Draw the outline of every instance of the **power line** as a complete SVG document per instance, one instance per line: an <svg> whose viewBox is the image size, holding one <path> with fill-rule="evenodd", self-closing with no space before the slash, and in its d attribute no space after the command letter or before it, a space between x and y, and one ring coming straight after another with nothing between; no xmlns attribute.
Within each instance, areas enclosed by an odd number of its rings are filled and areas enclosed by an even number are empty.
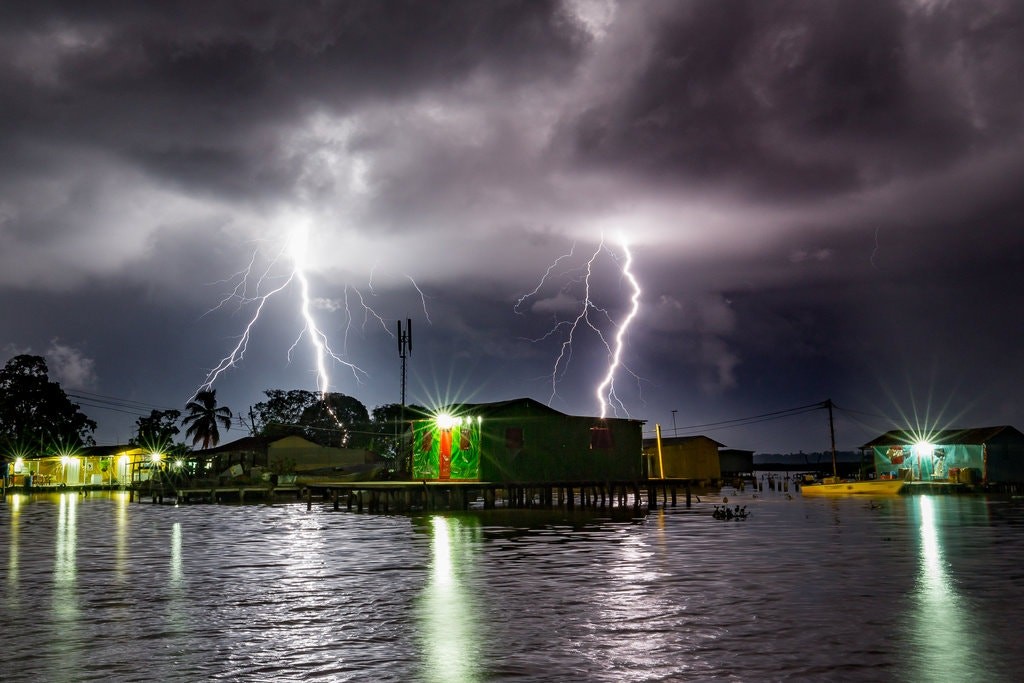
<svg viewBox="0 0 1024 683"><path fill-rule="evenodd" d="M752 416L721 421L679 427L678 430L706 429L708 431L737 427L794 416L821 409L824 405L821 401L812 404L760 414Z"/></svg>
<svg viewBox="0 0 1024 683"><path fill-rule="evenodd" d="M66 395L81 405L99 409L141 416L147 416L152 411L168 412L173 409L160 406L156 406L139 401L109 396L82 391L67 392Z"/></svg>

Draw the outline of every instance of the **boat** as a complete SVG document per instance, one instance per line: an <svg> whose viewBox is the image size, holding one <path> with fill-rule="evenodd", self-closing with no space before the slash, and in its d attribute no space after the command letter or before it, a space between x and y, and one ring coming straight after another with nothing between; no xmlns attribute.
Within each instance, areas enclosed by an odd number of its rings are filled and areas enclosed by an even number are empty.
<svg viewBox="0 0 1024 683"><path fill-rule="evenodd" d="M802 485L801 490L802 495L807 497L822 496L870 495L898 495L906 482L899 479L847 480L843 480L838 477L828 477L821 482Z"/></svg>
<svg viewBox="0 0 1024 683"><path fill-rule="evenodd" d="M856 495L873 495L878 496L899 494L904 484L903 479L843 480L837 475L836 453L832 405L831 399L827 399L823 405L828 409L831 440L833 477L826 477L820 482L805 484L801 486L802 496L811 497L839 496Z"/></svg>

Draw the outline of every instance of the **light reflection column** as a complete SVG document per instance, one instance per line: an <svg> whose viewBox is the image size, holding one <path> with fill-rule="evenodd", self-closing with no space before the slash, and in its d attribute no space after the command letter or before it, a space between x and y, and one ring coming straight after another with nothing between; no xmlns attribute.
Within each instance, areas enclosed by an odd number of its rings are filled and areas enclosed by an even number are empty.
<svg viewBox="0 0 1024 683"><path fill-rule="evenodd" d="M970 614L963 606L955 585L949 574L936 519L935 502L930 496L917 495L920 520L920 566L916 592L917 608L914 638L917 662L927 676L939 676L934 680L970 680L976 673L971 665L975 635L971 626Z"/></svg>
<svg viewBox="0 0 1024 683"><path fill-rule="evenodd" d="M8 546L7 580L6 603L9 610L19 609L19 565L20 559L19 554L20 512L23 495L18 493L10 494L9 503L10 508L9 521L10 538Z"/></svg>
<svg viewBox="0 0 1024 683"><path fill-rule="evenodd" d="M115 504L115 545L114 582L121 585L126 581L127 567L127 542L128 522L127 518L129 503L129 496L127 492L123 491L113 493Z"/></svg>
<svg viewBox="0 0 1024 683"><path fill-rule="evenodd" d="M54 630L52 640L55 651L59 654L61 668L67 671L76 670L78 650L74 643L79 631L81 617L77 593L77 516L78 494L61 493L59 498L52 594L54 619L52 625Z"/></svg>
<svg viewBox="0 0 1024 683"><path fill-rule="evenodd" d="M472 563L473 539L472 530L466 527L458 520L436 515L431 521L431 538L432 560L430 567L430 580L424 591L420 612L423 675L426 680L450 683L480 680L481 666L478 658L480 633L477 627L476 606L471 590L464 585L460 577L462 567L456 565Z"/></svg>

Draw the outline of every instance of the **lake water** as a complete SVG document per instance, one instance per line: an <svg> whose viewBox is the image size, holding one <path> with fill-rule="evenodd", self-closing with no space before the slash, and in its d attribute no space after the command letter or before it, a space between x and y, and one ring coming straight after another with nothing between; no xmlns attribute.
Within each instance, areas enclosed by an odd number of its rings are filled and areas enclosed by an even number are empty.
<svg viewBox="0 0 1024 683"><path fill-rule="evenodd" d="M1 679L5 681L505 681L687 681L720 680L1019 681L1024 663L1024 500L967 496L903 496L880 500L820 499L727 489L702 495L701 501L644 516L503 510L397 516L361 514L302 504L173 506L131 502L122 493L9 495L0 508ZM717 520L711 513L724 495L751 513L744 521Z"/></svg>

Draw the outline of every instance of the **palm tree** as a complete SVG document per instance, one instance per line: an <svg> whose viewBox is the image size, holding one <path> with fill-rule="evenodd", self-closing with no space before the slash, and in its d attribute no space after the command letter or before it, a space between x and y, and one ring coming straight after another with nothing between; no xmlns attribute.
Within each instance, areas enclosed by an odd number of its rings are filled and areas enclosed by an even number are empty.
<svg viewBox="0 0 1024 683"><path fill-rule="evenodd" d="M216 407L216 390L211 389L197 392L193 399L184 408L190 413L182 419L182 425L190 425L186 431L186 437L192 437L194 446L201 441L203 450L218 444L220 437L218 426L222 424L226 431L230 428L232 412L228 407Z"/></svg>

